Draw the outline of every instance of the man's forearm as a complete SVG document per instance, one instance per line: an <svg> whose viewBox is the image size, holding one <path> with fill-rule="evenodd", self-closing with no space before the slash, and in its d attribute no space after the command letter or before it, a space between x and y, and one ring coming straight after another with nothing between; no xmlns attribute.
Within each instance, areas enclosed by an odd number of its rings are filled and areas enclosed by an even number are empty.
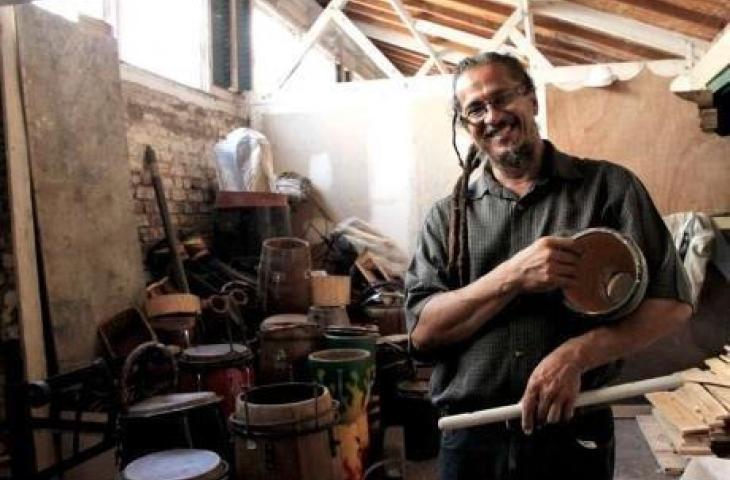
<svg viewBox="0 0 730 480"><path fill-rule="evenodd" d="M503 309L518 293L518 287L513 273L506 264L502 264L474 282L459 289L435 295L428 301L421 314L418 322L412 333L411 338L416 348L425 351L449 345L466 339L472 335L483 325Z"/></svg>
<svg viewBox="0 0 730 480"><path fill-rule="evenodd" d="M692 310L689 305L675 300L667 299L645 299L634 313L612 325L596 328L580 336L569 340L559 347L555 353L559 355L565 355L583 372L627 356L648 346L655 341L680 327L690 318Z"/></svg>

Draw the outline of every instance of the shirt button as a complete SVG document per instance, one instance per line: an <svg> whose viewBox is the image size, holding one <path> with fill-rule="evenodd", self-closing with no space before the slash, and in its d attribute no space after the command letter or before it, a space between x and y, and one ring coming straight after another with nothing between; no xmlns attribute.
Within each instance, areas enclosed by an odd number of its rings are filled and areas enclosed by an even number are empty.
<svg viewBox="0 0 730 480"><path fill-rule="evenodd" d="M518 359L524 356L524 352L520 351L521 350L517 350L514 352L514 356L517 360Z"/></svg>

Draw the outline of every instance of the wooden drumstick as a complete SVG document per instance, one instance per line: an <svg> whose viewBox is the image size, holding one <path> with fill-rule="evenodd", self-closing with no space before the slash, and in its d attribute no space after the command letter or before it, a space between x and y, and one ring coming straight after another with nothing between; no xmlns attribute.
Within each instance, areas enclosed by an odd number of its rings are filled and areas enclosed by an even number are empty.
<svg viewBox="0 0 730 480"><path fill-rule="evenodd" d="M653 392L670 390L678 388L684 383L685 377L682 372L669 375L645 380L586 391L579 394L576 401L576 407L609 403L614 401L637 396ZM450 430L466 428L519 418L521 414L521 403L512 405L442 417L438 422L438 427L442 430Z"/></svg>

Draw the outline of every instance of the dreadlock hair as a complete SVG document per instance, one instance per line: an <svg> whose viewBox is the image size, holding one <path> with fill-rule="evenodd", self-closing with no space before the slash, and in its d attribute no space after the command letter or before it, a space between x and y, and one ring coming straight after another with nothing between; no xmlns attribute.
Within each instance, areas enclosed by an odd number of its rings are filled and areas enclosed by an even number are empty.
<svg viewBox="0 0 730 480"><path fill-rule="evenodd" d="M504 67L512 78L528 88L528 91L534 91L534 82L516 57L495 52L484 52L477 55L465 58L455 68L452 87L453 96L452 103L453 110L452 117L452 145L456 153L462 172L453 189L452 195L448 242L448 270L449 276L463 286L469 283L470 271L467 212L467 196L469 179L472 173L480 164L481 160L476 145L470 144L466 157L462 159L456 141L456 127L458 121L464 128L466 123L461 114L461 105L456 95L456 84L461 75L468 70L485 65L498 64Z"/></svg>

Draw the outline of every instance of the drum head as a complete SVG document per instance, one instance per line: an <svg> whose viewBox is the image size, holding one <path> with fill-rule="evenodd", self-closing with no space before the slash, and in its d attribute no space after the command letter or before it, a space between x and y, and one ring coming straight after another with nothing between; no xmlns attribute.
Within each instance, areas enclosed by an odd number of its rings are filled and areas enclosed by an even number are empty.
<svg viewBox="0 0 730 480"><path fill-rule="evenodd" d="M226 474L227 466L216 453L207 450L187 449L173 449L149 454L132 461L123 471L123 480L220 480Z"/></svg>
<svg viewBox="0 0 730 480"><path fill-rule="evenodd" d="M235 344L215 344L201 345L185 349L183 353L183 359L189 362L208 363L231 358L247 358L253 356L247 345Z"/></svg>
<svg viewBox="0 0 730 480"><path fill-rule="evenodd" d="M643 255L633 241L616 231L610 229L596 228L583 231L573 237L582 252L577 271L577 283L572 287L563 289L565 303L571 310L586 316L607 316L619 312L626 315L637 298L643 296L647 272Z"/></svg>

